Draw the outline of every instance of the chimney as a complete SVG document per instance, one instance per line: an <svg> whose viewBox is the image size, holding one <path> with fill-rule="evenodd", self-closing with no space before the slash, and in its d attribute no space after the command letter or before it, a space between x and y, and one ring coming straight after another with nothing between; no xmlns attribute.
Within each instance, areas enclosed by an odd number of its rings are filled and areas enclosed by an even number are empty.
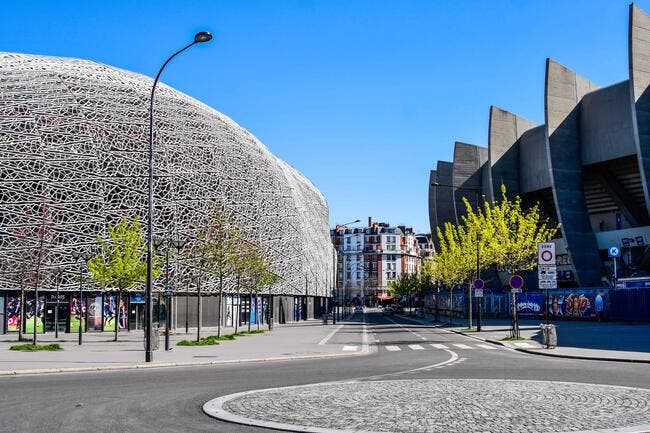
<svg viewBox="0 0 650 433"><path fill-rule="evenodd" d="M372 227L372 218L370 215L368 218L368 227Z"/></svg>

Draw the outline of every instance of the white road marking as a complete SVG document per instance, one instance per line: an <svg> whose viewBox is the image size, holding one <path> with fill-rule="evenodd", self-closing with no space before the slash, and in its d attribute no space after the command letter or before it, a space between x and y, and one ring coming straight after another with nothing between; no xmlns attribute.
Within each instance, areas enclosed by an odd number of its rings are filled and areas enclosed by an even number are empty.
<svg viewBox="0 0 650 433"><path fill-rule="evenodd" d="M411 344L413 345L408 345L409 348L413 350L424 350L424 349L421 345L417 344Z"/></svg>
<svg viewBox="0 0 650 433"><path fill-rule="evenodd" d="M391 345L389 346L385 346L386 350L389 351L401 351L401 349L397 346Z"/></svg>
<svg viewBox="0 0 650 433"><path fill-rule="evenodd" d="M323 345L327 343L331 337L343 327L343 325L340 325L337 327L332 331L317 344L319 345Z"/></svg>
<svg viewBox="0 0 650 433"><path fill-rule="evenodd" d="M525 348L533 348L536 346L529 344L531 343L523 342L513 342L514 345L518 347Z"/></svg>
<svg viewBox="0 0 650 433"><path fill-rule="evenodd" d="M343 346L342 350L345 351L356 351L358 348L358 346Z"/></svg>
<svg viewBox="0 0 650 433"><path fill-rule="evenodd" d="M460 343L453 343L454 346L461 349L473 349L473 347Z"/></svg>
<svg viewBox="0 0 650 433"><path fill-rule="evenodd" d="M448 347L443 344L431 344L431 346L437 349L448 349Z"/></svg>
<svg viewBox="0 0 650 433"><path fill-rule="evenodd" d="M496 347L486 344L477 344L475 345L484 349L492 350L496 350Z"/></svg>

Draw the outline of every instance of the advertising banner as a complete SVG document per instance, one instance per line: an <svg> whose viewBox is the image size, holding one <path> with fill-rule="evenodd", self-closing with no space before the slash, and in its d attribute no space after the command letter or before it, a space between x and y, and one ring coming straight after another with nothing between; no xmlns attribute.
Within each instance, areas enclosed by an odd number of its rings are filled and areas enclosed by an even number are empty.
<svg viewBox="0 0 650 433"><path fill-rule="evenodd" d="M70 326L70 332L73 333L78 332L81 324L82 332L87 331L86 314L86 307L85 302L80 302L78 296L72 296L71 301L69 308Z"/></svg>
<svg viewBox="0 0 650 433"><path fill-rule="evenodd" d="M116 321L116 312L117 310L116 305L117 299L116 295L112 294L105 294L103 298L103 331L115 331Z"/></svg>
<svg viewBox="0 0 650 433"><path fill-rule="evenodd" d="M7 332L18 332L21 321L20 314L20 296L7 296L7 308L6 312L7 320Z"/></svg>
<svg viewBox="0 0 650 433"><path fill-rule="evenodd" d="M36 305L33 293L31 296L27 296L26 304L25 319L25 333L34 333L34 316L36 313L36 331L40 333L44 332L43 313L45 302L45 295L39 295L39 300L38 305Z"/></svg>
<svg viewBox="0 0 650 433"><path fill-rule="evenodd" d="M605 291L594 289L582 289L584 290L564 291L559 293L555 292L550 292L549 307L549 314L552 316L568 318L582 318L595 317L599 314L603 314L605 307Z"/></svg>
<svg viewBox="0 0 650 433"><path fill-rule="evenodd" d="M523 316L532 316L543 315L544 311L545 299L544 294L540 293L522 293L517 295L517 314Z"/></svg>

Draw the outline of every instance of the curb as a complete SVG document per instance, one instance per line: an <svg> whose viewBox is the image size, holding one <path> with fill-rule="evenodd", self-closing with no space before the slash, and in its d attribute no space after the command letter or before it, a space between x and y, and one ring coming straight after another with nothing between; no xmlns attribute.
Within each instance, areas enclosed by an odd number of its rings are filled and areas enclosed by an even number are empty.
<svg viewBox="0 0 650 433"><path fill-rule="evenodd" d="M114 366L82 367L74 367L22 370L8 370L0 371L0 377L9 377L23 375L88 372L107 371L116 371L146 369L163 368L200 366L237 364L279 361L286 361L310 359L322 359L369 355L370 351L362 350L358 352L340 353L313 355L305 355L259 358L213 361L178 362L151 364L118 365Z"/></svg>
<svg viewBox="0 0 650 433"><path fill-rule="evenodd" d="M629 363L650 364L650 360L645 360L626 358L616 358L604 357L588 356L572 355L552 353L542 352L541 351L509 346L500 341L489 339L485 339L474 335L470 335L461 331L447 328L445 329L459 335L462 335L466 337L504 347L520 352L534 355L565 359L589 360L596 361L622 362ZM400 316L412 321L426 325L431 325L424 321L400 315Z"/></svg>
<svg viewBox="0 0 650 433"><path fill-rule="evenodd" d="M488 339L484 339L473 335L469 335L461 331L450 329L448 330L457 334L478 340L501 346L518 351L519 352L541 356L557 358L582 360L603 361L618 362L633 363L650 364L650 360L645 360L626 358L613 358L605 357L585 356L540 352L539 349L535 350L509 346L500 341Z"/></svg>

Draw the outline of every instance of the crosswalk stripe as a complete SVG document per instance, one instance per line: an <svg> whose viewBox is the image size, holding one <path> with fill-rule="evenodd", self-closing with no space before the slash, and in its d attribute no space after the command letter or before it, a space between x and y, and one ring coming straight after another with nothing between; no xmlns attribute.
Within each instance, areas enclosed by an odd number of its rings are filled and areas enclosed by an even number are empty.
<svg viewBox="0 0 650 433"><path fill-rule="evenodd" d="M343 351L356 351L358 348L358 346L343 346Z"/></svg>
<svg viewBox="0 0 650 433"><path fill-rule="evenodd" d="M447 349L448 347L443 344L431 344L431 346L437 349Z"/></svg>
<svg viewBox="0 0 650 433"><path fill-rule="evenodd" d="M411 344L413 345L408 345L409 348L413 350L424 350L424 349L421 345L417 344Z"/></svg>
<svg viewBox="0 0 650 433"><path fill-rule="evenodd" d="M496 350L496 347L490 346L492 345L484 344L477 344L475 345L484 349L492 350Z"/></svg>
<svg viewBox="0 0 650 433"><path fill-rule="evenodd" d="M514 342L512 343L518 347L525 348L533 348L536 347L528 343L524 342Z"/></svg>
<svg viewBox="0 0 650 433"><path fill-rule="evenodd" d="M389 351L398 351L402 350L397 346L394 346L390 345L392 346L385 346L386 350Z"/></svg>
<svg viewBox="0 0 650 433"><path fill-rule="evenodd" d="M473 349L472 347L464 344L458 343L454 343L453 345L458 348L463 349Z"/></svg>

